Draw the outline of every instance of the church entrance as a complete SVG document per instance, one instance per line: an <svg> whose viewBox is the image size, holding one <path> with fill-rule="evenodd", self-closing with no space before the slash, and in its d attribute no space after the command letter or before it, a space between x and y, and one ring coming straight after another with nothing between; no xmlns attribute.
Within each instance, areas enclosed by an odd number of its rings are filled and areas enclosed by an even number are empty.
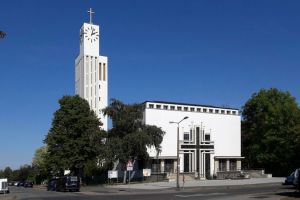
<svg viewBox="0 0 300 200"><path fill-rule="evenodd" d="M183 169L180 171L187 172L196 172L199 178L208 178L211 174L211 156L214 152L214 142L210 140L210 133L206 132L202 126L194 126L189 133L184 133L184 140L180 142L180 154L183 154Z"/></svg>

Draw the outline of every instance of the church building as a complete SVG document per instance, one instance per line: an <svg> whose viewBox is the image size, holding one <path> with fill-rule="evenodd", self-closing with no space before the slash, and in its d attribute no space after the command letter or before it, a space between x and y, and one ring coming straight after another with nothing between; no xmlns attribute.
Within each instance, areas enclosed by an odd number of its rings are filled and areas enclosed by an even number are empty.
<svg viewBox="0 0 300 200"><path fill-rule="evenodd" d="M143 104L145 105L144 120L145 124L158 126L166 133L161 144L162 150L158 155L154 148L147 150L153 159L152 170L155 171L176 173L177 167L177 149L179 158L179 172L193 172L197 178L206 178L215 176L220 172L239 172L241 169L241 137L241 118L238 109L204 105L158 101L147 101Z"/></svg>
<svg viewBox="0 0 300 200"><path fill-rule="evenodd" d="M161 128L165 133L161 146L161 152L156 152L154 148L149 148L148 151L150 156L153 160L151 167L153 171L165 173L177 173L177 167L180 173L194 173L197 178L207 178L216 175L221 172L239 172L241 169L241 137L241 117L238 109L206 105L158 101L147 101L143 103L145 107L144 114L144 123L150 125L154 125ZM107 116L103 116L102 109L108 106L108 61L107 57L100 55L100 31L99 26L92 23L92 11L90 8L90 23L84 23L80 29L80 50L75 62L75 93L88 101L91 108L97 115L103 124L102 129L108 130L108 121Z"/></svg>

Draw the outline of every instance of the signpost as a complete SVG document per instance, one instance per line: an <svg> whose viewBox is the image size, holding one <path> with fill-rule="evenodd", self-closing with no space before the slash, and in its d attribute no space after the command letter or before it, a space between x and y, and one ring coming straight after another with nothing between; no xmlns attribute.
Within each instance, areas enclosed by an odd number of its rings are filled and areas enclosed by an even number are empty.
<svg viewBox="0 0 300 200"><path fill-rule="evenodd" d="M126 167L127 167L127 171L129 172L128 182L130 185L130 172L133 171L133 164L131 160L129 160Z"/></svg>

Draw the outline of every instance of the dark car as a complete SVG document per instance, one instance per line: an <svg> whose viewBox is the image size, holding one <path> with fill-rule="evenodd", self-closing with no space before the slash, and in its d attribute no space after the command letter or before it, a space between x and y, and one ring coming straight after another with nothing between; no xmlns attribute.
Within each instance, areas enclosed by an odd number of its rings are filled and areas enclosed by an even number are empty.
<svg viewBox="0 0 300 200"><path fill-rule="evenodd" d="M57 182L58 178L52 178L54 179L50 179L47 186L47 190L50 191L56 191Z"/></svg>
<svg viewBox="0 0 300 200"><path fill-rule="evenodd" d="M293 185L293 184L295 177L295 172L293 172L288 176L286 177L284 182L283 185Z"/></svg>
<svg viewBox="0 0 300 200"><path fill-rule="evenodd" d="M80 182L79 177L75 176L64 176L60 177L51 179L48 183L47 190L50 191L63 191L78 192L80 189Z"/></svg>
<svg viewBox="0 0 300 200"><path fill-rule="evenodd" d="M33 188L33 183L31 182L25 182L24 185L25 188Z"/></svg>
<svg viewBox="0 0 300 200"><path fill-rule="evenodd" d="M68 191L72 192L73 191L78 192L80 189L80 182L79 177L75 176L62 176L57 180L56 191Z"/></svg>
<svg viewBox="0 0 300 200"><path fill-rule="evenodd" d="M23 181L21 181L17 183L18 188L19 187L24 186L25 182Z"/></svg>

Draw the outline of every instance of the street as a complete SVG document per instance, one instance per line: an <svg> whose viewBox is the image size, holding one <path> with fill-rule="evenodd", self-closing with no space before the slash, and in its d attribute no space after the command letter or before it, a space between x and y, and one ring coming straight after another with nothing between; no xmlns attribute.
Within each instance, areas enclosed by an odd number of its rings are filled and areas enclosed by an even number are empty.
<svg viewBox="0 0 300 200"><path fill-rule="evenodd" d="M299 193L291 186L283 186L278 183L274 184L260 184L256 185L234 186L203 187L190 188L186 188L183 190L177 191L176 189L172 188L161 190L147 190L125 189L116 189L106 188L101 186L95 187L82 188L81 192L74 193L64 192L55 192L47 191L42 188L34 188L10 187L11 193L4 195L1 194L0 199L9 200L50 200L54 199L69 200L78 200L84 199L89 200L104 199L102 200L110 199L119 200L123 199L142 200L175 200L185 199L189 200L210 199L212 200L217 199L227 200L226 199L240 200L245 199L293 199L293 197L299 197Z"/></svg>

